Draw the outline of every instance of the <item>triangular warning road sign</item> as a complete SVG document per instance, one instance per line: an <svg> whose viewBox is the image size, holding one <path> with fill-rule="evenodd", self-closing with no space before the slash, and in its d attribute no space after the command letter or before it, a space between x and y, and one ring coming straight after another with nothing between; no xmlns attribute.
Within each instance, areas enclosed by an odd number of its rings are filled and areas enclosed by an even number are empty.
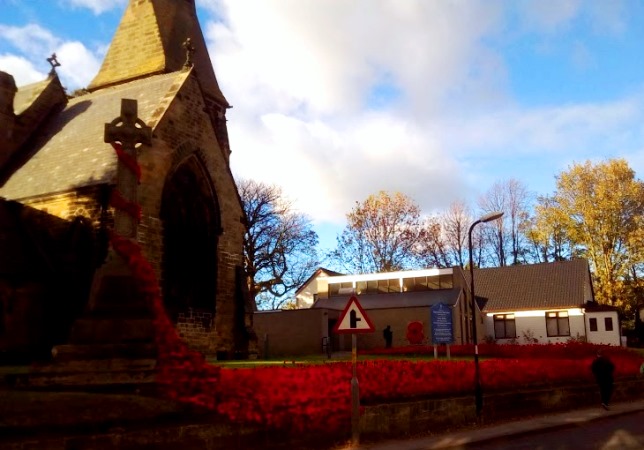
<svg viewBox="0 0 644 450"><path fill-rule="evenodd" d="M352 295L340 316L338 321L332 332L339 334L344 333L369 333L375 331L375 327L360 304L356 296Z"/></svg>

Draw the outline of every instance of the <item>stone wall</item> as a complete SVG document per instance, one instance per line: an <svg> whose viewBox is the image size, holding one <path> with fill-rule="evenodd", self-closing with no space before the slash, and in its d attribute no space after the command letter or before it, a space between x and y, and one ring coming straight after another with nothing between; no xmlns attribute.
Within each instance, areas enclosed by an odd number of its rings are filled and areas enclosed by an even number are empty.
<svg viewBox="0 0 644 450"><path fill-rule="evenodd" d="M220 216L220 227L217 246L217 294L214 321L209 337L209 353L231 357L238 349L239 335L243 334L245 326L252 324L252 311L245 305L236 305L244 300L238 297L237 268L242 265L244 226L242 222L244 212L228 163L226 152L220 148L209 117L204 111L206 106L201 88L195 75L190 75L179 89L176 98L160 120L154 132L154 148L142 153L140 160L142 171L142 181L139 193L143 209L152 217L159 217L165 182L170 175L189 158L197 158L209 177ZM150 246L154 240L160 237L161 229L150 226L146 232L145 254L149 257L163 259Z"/></svg>
<svg viewBox="0 0 644 450"><path fill-rule="evenodd" d="M79 403L86 408L84 415L78 416L79 401L58 402L50 409L37 410L21 419L27 423L12 429L12 421L7 420L7 437L0 440L1 448L20 450L27 448L94 449L114 450L125 448L196 448L206 450L221 450L235 448L266 450L346 448L351 434L339 433L311 434L297 430L277 435L268 429L231 423L217 416L147 397L93 394L96 403L101 411L100 418L95 422L90 420L92 414L88 397ZM428 400L395 404L366 406L362 415L360 440L366 446L371 442L429 433L442 433L475 423L474 401L472 397L460 397ZM531 416L598 405L598 399L587 392L597 392L595 385L580 385L556 388L484 395L483 424L509 417L519 419ZM644 399L644 378L616 382L615 401ZM73 414L50 414L53 408L73 410ZM48 393L39 393L38 404L46 404ZM43 416L45 410L46 427L40 429L36 426ZM21 409L26 402L19 402Z"/></svg>
<svg viewBox="0 0 644 450"><path fill-rule="evenodd" d="M100 187L95 186L67 192L53 194L37 198L21 200L21 203L65 220L70 220L77 216L89 218L93 226L98 228L101 220ZM109 215L111 224L113 214L110 210Z"/></svg>
<svg viewBox="0 0 644 450"><path fill-rule="evenodd" d="M213 323L213 314L208 312L190 311L183 313L179 313L176 327L180 337L192 348L198 351L205 353L209 352L210 335Z"/></svg>
<svg viewBox="0 0 644 450"><path fill-rule="evenodd" d="M474 394L465 397L428 399L416 401L366 406L360 422L361 433L371 439L389 438L397 436L411 435L431 432L439 433L447 429L477 423L474 399ZM600 405L599 391L595 384L578 384L566 386L518 391L506 393L504 392L484 394L482 417L483 423L506 419L517 419L537 414L542 414L578 408ZM644 379L623 380L616 383L613 400L617 402L644 398Z"/></svg>

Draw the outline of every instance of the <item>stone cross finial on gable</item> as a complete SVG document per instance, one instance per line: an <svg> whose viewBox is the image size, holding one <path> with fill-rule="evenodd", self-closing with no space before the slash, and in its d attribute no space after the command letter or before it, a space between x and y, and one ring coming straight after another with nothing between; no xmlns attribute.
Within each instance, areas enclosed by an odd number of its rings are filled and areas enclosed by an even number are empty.
<svg viewBox="0 0 644 450"><path fill-rule="evenodd" d="M137 101L130 99L121 99L121 114L110 123L105 124L104 142L113 144L120 143L120 149L124 154L123 158L119 154L119 162L117 168L117 188L124 200L132 204L137 202L138 175L132 170L132 165L136 165L136 148L138 144L151 145L152 129L137 117ZM135 239L138 220L139 219L117 208L115 212L114 228L117 234L127 238ZM130 160L130 165L122 159Z"/></svg>
<svg viewBox="0 0 644 450"><path fill-rule="evenodd" d="M61 64L58 62L57 57L55 53L53 53L47 60L50 64L52 67L50 71L49 75L53 75L56 73L55 68L60 66Z"/></svg>
<svg viewBox="0 0 644 450"><path fill-rule="evenodd" d="M186 60L183 67L188 68L193 66L192 56L195 52L195 47L193 46L190 38L187 38L185 42L182 44L186 51Z"/></svg>

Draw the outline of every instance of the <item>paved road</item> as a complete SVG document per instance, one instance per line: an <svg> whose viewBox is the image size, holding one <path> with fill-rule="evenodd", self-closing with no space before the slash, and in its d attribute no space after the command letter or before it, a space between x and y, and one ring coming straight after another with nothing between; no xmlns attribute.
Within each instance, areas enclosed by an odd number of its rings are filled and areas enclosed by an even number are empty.
<svg viewBox="0 0 644 450"><path fill-rule="evenodd" d="M366 443L357 447L342 447L342 450L428 450L514 449L549 450L617 450L644 449L644 399L613 404L608 412L597 406L551 414L541 415L514 421L508 421L444 434L406 439L395 439L378 442Z"/></svg>
<svg viewBox="0 0 644 450"><path fill-rule="evenodd" d="M572 427L549 431L544 429L541 433L516 437L508 436L486 443L473 444L460 447L464 449L490 450L494 449L513 450L621 450L644 449L644 410L631 414L607 418L579 424Z"/></svg>

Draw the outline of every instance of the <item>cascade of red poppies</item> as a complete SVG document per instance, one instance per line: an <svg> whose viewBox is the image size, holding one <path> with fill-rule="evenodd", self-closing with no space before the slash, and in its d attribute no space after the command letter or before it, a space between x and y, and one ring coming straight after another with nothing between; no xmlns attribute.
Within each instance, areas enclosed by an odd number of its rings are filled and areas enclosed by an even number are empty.
<svg viewBox="0 0 644 450"><path fill-rule="evenodd" d="M111 233L111 246L125 260L137 282L140 294L145 297L153 312L156 342L158 350L157 381L162 393L175 400L208 407L239 423L258 424L291 431L347 432L350 421L350 393L351 365L345 362L314 365L285 364L281 367L222 370L206 363L202 354L189 349L177 334L174 326L166 314L155 273L136 242ZM592 382L589 363L597 348L588 344L569 343L564 345L536 345L532 346L480 345L482 354L494 359L481 362L483 388L487 391L505 391L533 386L552 386L564 383ZM417 361L380 360L360 362L358 366L362 402L366 404L437 396L466 395L472 390L473 366L469 361ZM617 378L637 376L643 361L641 356L620 348L610 348L611 358L615 361ZM140 206L117 195L112 197L112 206L140 221ZM433 353L433 347L412 346L372 351L398 355ZM114 146L120 162L140 176L138 163ZM472 355L472 346L452 346L452 355Z"/></svg>
<svg viewBox="0 0 644 450"><path fill-rule="evenodd" d="M156 381L164 394L173 399L213 408L216 404L216 392L215 385L220 377L220 368L207 364L202 354L192 350L181 340L165 311L156 275L153 268L142 253L141 247L134 241L111 232L110 241L113 249L128 265L136 281L140 295L144 296L152 311L157 351L157 368ZM116 189L110 200L111 206L126 213L138 222L141 218L141 209L137 202L131 202L124 198ZM139 182L141 173L140 168L136 160L125 153L119 144L112 144L118 159L125 167L134 172Z"/></svg>

